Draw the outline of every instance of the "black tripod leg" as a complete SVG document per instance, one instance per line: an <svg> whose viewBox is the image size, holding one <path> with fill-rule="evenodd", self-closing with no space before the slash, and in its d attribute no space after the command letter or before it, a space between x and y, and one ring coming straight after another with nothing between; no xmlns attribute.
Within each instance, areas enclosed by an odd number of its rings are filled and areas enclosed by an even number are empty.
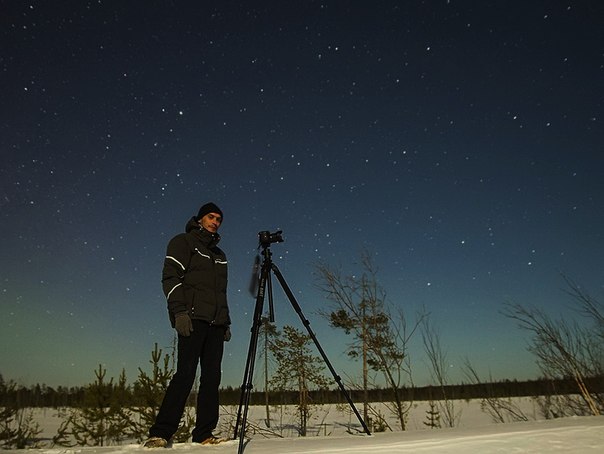
<svg viewBox="0 0 604 454"><path fill-rule="evenodd" d="M305 317L300 306L296 300L291 290L287 284L283 276L276 265L272 264L272 269L294 309L295 310L313 341L336 382L351 408L357 417L366 434L371 436L371 434L367 426L354 404L342 382L340 377L336 372L326 355L310 325L310 322Z"/></svg>
<svg viewBox="0 0 604 454"><path fill-rule="evenodd" d="M239 445L239 453L243 453L243 445L247 420L247 416L251 393L253 386L253 376L255 360L263 307L267 279L269 275L270 266L267 264L262 267L260 280L255 307L249 347L244 376L244 380L241 389L240 401L238 411L234 434L235 440L239 436L240 440Z"/></svg>

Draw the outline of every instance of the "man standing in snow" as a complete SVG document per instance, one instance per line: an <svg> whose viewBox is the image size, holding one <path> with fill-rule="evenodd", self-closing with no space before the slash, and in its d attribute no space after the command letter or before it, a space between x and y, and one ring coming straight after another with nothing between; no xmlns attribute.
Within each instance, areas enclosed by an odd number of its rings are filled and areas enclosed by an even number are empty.
<svg viewBox="0 0 604 454"><path fill-rule="evenodd" d="M223 220L223 212L213 203L207 203L201 207L196 217L192 217L186 225L185 232L177 235L168 243L162 276L163 291L167 299L169 318L178 335L177 369L169 384L157 417L149 432L150 437L143 445L148 448L165 447L176 432L195 378L198 364L202 367L197 402L195 427L192 433L192 442L204 444L215 444L223 441L212 434L219 420L219 403L218 394L221 376L221 365L224 341L230 340L230 319L226 293L227 289L227 262L225 254L217 245L220 238L217 232Z"/></svg>

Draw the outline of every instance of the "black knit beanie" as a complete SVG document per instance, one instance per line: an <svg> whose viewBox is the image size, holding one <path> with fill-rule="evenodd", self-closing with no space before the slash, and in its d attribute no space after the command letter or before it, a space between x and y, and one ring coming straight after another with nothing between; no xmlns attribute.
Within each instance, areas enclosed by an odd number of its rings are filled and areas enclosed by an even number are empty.
<svg viewBox="0 0 604 454"><path fill-rule="evenodd" d="M223 219L223 214L222 210L215 204L211 202L205 204L200 208L196 219L197 219L198 222L201 218L210 213L215 213L219 214Z"/></svg>

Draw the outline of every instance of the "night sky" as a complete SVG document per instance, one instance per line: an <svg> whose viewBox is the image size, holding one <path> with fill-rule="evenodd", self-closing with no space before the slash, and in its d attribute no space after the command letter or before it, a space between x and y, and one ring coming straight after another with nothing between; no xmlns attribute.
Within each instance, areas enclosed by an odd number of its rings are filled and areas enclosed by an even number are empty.
<svg viewBox="0 0 604 454"><path fill-rule="evenodd" d="M224 209L221 246L230 260L229 295L234 336L225 349L223 385L240 386L248 345L254 300L248 289L260 231L282 229L285 243L272 245L274 257L335 367L343 375L359 376L359 365L348 363L345 351L349 338L330 328L318 312L328 304L316 287L315 265L321 260L349 274L358 274L361 252L370 252L391 305L403 308L410 320L424 306L430 313L448 354L452 382L462 382L461 366L467 357L484 378L537 378L538 370L526 348L528 336L500 313L507 301L538 307L554 317L582 320L572 308L560 272L568 275L598 299L604 294L604 3L600 1L259 1L6 1L0 2L0 189L0 301L0 375L24 385L74 386L92 382L99 363L115 378L125 368L129 382L136 380L138 366L147 369L154 342L168 350L173 342L160 283L166 244L208 200ZM275 312L278 324L303 327L275 281ZM415 384L430 382L419 335L411 347Z"/></svg>

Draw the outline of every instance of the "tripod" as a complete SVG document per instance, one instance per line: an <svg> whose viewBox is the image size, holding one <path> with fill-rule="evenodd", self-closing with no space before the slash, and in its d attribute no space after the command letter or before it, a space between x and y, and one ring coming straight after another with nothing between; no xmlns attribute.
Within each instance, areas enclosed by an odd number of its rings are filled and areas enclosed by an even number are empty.
<svg viewBox="0 0 604 454"><path fill-rule="evenodd" d="M270 242L281 242L280 231L273 235L266 232L260 232L260 243L263 248L263 262L261 268L259 281L248 353L241 392L240 400L234 433L234 440L239 436L239 445L238 454L243 454L246 424L251 393L253 386L252 381L259 335L262 322L262 316L265 293L268 288L269 304L269 320L274 323L271 271L274 273L294 309L302 322L337 384L367 435L371 435L369 429L356 408L342 382L329 360L310 326L310 322L305 317L301 308L277 266L271 260Z"/></svg>

